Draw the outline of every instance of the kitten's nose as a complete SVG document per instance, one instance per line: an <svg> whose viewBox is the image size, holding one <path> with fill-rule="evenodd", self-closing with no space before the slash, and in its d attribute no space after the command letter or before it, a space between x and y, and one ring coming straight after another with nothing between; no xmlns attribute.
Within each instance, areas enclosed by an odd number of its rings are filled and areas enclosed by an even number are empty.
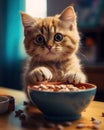
<svg viewBox="0 0 104 130"><path fill-rule="evenodd" d="M52 47L53 46L49 45L47 47L50 51Z"/></svg>

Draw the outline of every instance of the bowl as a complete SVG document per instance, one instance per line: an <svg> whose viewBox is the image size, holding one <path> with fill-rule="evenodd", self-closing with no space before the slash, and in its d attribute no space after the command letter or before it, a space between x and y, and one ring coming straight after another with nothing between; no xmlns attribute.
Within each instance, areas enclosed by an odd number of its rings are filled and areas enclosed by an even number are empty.
<svg viewBox="0 0 104 130"><path fill-rule="evenodd" d="M79 91L65 91L67 92L62 91L58 92L58 91L53 92L49 91L45 91L35 90L33 86L32 85L28 86L28 91L29 97L32 103L36 105L38 105L37 106L43 114L46 119L56 121L65 121L70 120L70 121L78 119L81 117L81 113L90 103L94 98L96 93L96 89L97 89L96 85L88 83L81 83L76 85L78 88L83 86L87 89L83 89ZM51 83L54 84L54 82ZM56 82L55 83L56 85Z"/></svg>
<svg viewBox="0 0 104 130"><path fill-rule="evenodd" d="M9 98L6 96L0 96L0 114L2 114L6 112L7 112L9 104Z"/></svg>

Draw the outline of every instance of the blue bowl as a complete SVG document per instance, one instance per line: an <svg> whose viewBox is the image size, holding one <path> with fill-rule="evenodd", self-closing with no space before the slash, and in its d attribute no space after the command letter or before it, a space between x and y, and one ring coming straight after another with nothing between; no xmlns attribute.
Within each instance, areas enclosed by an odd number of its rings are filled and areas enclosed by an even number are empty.
<svg viewBox="0 0 104 130"><path fill-rule="evenodd" d="M87 83L80 83L82 84L78 84L77 87L84 86L87 88L84 90L72 92L48 92L36 90L34 89L30 86L28 87L28 91L29 97L33 104L37 105L37 106L43 113L46 119L52 120L54 121L58 121L75 120L80 118L81 117L81 113L89 104L94 98L96 93L96 85L91 84Z"/></svg>

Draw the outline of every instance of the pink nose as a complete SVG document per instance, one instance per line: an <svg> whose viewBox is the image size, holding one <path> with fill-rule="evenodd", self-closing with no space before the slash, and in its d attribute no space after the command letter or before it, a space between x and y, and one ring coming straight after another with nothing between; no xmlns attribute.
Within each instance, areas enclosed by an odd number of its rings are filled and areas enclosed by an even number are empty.
<svg viewBox="0 0 104 130"><path fill-rule="evenodd" d="M48 46L46 47L50 50L52 47L53 46Z"/></svg>

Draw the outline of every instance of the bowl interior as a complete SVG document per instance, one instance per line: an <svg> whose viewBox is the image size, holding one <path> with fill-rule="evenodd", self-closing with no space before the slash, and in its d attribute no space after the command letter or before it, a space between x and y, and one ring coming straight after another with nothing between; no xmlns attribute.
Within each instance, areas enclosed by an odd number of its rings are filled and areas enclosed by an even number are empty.
<svg viewBox="0 0 104 130"><path fill-rule="evenodd" d="M37 82L36 84L33 85L30 85L28 86L28 89L34 90L33 91L37 90L38 91L38 89L35 89L35 86L38 86L42 84L44 85L49 86L49 85L72 85L82 91L83 90L83 91L88 91L89 89L96 89L98 87L95 85L90 83L80 83L75 85L74 84L62 83L62 82L46 82L46 81L45 82ZM44 90L44 91L39 90L40 92L44 92L45 91L45 92L49 92L50 93L51 91L46 91ZM76 91L70 91L70 92L76 92ZM55 91L55 94L56 92L59 92L59 91ZM62 92L66 92L66 91L62 91ZM82 88L84 87L85 89ZM54 93L54 91L52 93ZM78 91L79 93L80 91ZM60 91L61 92L61 91Z"/></svg>

